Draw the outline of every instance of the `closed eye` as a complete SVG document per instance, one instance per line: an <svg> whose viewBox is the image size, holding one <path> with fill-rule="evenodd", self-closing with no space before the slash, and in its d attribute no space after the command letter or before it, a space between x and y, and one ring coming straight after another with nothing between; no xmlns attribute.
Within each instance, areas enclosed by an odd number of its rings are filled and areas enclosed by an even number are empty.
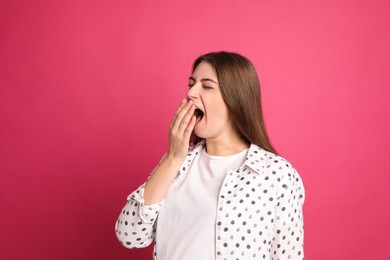
<svg viewBox="0 0 390 260"><path fill-rule="evenodd" d="M203 84L203 89L213 89L213 87L208 86L204 86Z"/></svg>
<svg viewBox="0 0 390 260"><path fill-rule="evenodd" d="M189 80L188 87L190 88L194 86L196 82L194 78L192 77L190 77Z"/></svg>

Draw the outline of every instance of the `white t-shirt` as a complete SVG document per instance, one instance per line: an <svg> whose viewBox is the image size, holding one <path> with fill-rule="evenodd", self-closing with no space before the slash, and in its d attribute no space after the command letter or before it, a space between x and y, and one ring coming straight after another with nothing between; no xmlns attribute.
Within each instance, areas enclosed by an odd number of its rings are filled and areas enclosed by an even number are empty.
<svg viewBox="0 0 390 260"><path fill-rule="evenodd" d="M180 260L184 259L189 260L201 260L215 259L216 241L215 229L216 225L217 201L221 186L227 173L243 165L248 149L236 154L228 156L216 156L208 155L203 147L199 155L201 156L196 156L187 174L171 184L163 203L157 222L157 232L156 236L157 252L158 259Z"/></svg>

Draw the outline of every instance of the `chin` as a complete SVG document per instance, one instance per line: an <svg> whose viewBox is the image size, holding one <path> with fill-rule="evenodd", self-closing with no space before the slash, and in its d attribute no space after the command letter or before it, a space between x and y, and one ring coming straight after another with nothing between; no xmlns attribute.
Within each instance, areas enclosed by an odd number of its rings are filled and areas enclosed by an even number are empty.
<svg viewBox="0 0 390 260"><path fill-rule="evenodd" d="M194 131L194 133L198 138L205 139L207 138L207 136L204 132L200 130L195 128Z"/></svg>

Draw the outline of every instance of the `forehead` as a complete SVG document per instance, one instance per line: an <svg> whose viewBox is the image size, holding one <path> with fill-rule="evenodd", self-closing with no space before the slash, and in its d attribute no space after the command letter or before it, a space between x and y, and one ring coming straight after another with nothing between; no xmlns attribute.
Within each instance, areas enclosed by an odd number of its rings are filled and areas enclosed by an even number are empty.
<svg viewBox="0 0 390 260"><path fill-rule="evenodd" d="M217 76L215 71L213 67L209 63L205 62L200 62L202 63L198 64L192 74L192 77L196 79L208 78L212 79L216 81L217 80Z"/></svg>

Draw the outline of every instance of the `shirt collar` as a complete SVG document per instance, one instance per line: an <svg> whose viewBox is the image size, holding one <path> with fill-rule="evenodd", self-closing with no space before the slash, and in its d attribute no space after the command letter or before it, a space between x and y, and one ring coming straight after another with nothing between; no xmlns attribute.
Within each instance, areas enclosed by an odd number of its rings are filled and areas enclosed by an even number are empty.
<svg viewBox="0 0 390 260"><path fill-rule="evenodd" d="M265 150L254 144L251 144L248 151L247 155L243 164L243 166L246 166L258 174L262 174L264 172L265 168L265 163L267 155L269 152ZM184 165L180 170L179 174L181 175L183 173L188 169L191 164L193 160L199 153L205 144L205 140L202 140L194 146L191 147L187 155L187 161Z"/></svg>
<svg viewBox="0 0 390 260"><path fill-rule="evenodd" d="M248 151L247 156L244 162L244 165L248 167L258 174L262 174L264 172L265 168L265 163L267 155L269 152L254 144L251 144Z"/></svg>

